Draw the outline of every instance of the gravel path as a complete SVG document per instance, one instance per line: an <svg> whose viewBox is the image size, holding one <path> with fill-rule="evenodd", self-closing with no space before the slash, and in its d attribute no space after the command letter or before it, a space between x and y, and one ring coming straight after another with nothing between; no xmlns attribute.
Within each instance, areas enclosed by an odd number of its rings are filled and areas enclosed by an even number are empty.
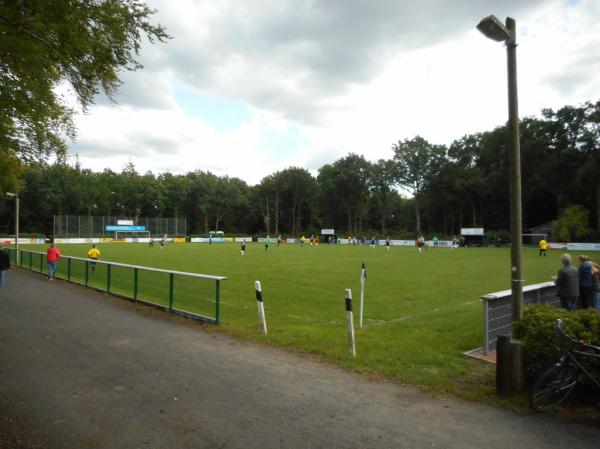
<svg viewBox="0 0 600 449"><path fill-rule="evenodd" d="M532 414L523 416L499 409L458 400L434 398L415 389L383 381L374 381L281 349L243 341L208 331L198 324L61 281L49 282L39 275L13 268L7 275L8 287L0 293L0 449L26 448L63 449L109 448L113 449L156 448L174 449L223 448L265 449L272 448L488 448L571 448L600 448L600 429Z"/></svg>

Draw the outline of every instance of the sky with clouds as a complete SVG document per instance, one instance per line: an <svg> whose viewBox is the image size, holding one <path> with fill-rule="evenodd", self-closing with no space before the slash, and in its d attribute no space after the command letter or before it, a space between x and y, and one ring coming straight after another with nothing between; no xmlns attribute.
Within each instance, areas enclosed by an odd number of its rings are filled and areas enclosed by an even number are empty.
<svg viewBox="0 0 600 449"><path fill-rule="evenodd" d="M318 168L352 152L374 161L392 156L391 144L418 134L434 143L448 144L466 134L489 130L507 121L506 54L503 45L485 38L475 27L481 18L493 13L502 20L508 15L517 21L519 110L521 117L539 114L542 108L600 100L600 1L596 0L249 0L148 0L149 6L158 10L152 21L162 23L173 37L167 44L144 44L140 58L145 69L135 72L124 72L116 106L100 95L87 114L77 116L78 138L69 148L71 156L77 154L83 168L120 170L130 160L140 172L183 174L195 170L207 170L216 174L238 177L253 185L267 175L290 166L304 167L316 175Z"/></svg>

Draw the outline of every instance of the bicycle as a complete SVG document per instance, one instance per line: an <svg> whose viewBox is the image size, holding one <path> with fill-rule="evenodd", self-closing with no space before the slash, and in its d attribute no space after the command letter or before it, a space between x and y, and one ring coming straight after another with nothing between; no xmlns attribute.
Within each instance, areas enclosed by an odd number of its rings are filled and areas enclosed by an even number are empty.
<svg viewBox="0 0 600 449"><path fill-rule="evenodd" d="M565 351L555 365L542 373L533 384L529 398L530 406L537 411L552 411L568 397L576 385L583 379L588 378L596 388L600 389L600 378L596 377L583 365L587 362L600 362L600 347L590 345L576 339L565 332L562 320L558 319L555 326L556 332L566 345Z"/></svg>

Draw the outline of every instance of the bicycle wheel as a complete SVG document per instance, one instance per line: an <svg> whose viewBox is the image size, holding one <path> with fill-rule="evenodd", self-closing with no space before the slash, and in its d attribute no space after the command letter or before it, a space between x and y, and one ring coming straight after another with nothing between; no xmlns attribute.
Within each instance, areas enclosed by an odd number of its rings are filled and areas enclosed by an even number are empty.
<svg viewBox="0 0 600 449"><path fill-rule="evenodd" d="M537 411L550 411L554 409L568 397L577 382L578 376L578 370L569 364L565 363L557 367L550 368L541 374L534 383L530 392L529 402L532 408Z"/></svg>

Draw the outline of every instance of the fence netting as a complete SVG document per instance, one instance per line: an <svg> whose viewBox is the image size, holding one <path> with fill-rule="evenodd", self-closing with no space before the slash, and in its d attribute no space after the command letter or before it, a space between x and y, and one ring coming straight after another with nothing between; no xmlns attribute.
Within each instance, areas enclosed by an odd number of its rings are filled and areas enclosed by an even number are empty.
<svg viewBox="0 0 600 449"><path fill-rule="evenodd" d="M107 230L107 226L119 226L119 221L128 220L135 227L144 227L143 233L149 232L152 237L163 237L166 233L169 237L178 236L185 236L187 233L187 222L186 218L180 217L143 217L131 218L119 216L99 216L77 215L54 215L54 238L110 238L115 236L115 230ZM136 235L133 237L138 237L143 235Z"/></svg>

